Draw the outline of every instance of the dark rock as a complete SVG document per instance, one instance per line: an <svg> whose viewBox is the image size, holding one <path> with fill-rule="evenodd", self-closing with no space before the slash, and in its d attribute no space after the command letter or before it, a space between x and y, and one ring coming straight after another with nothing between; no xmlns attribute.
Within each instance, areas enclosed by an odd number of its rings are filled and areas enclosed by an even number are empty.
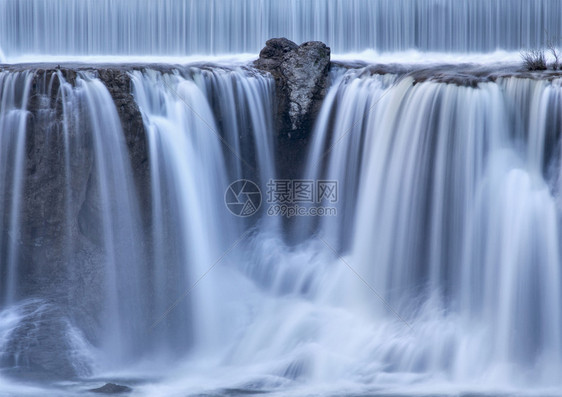
<svg viewBox="0 0 562 397"><path fill-rule="evenodd" d="M119 385L112 383L108 383L103 386L95 389L90 389L89 391L97 393L110 394L118 394L131 392L132 390L130 387L126 386Z"/></svg>
<svg viewBox="0 0 562 397"><path fill-rule="evenodd" d="M289 114L291 121L291 129L294 130L311 127L319 111L321 104L326 92L330 60L330 49L320 42L307 42L285 55L283 65L283 72L287 82L289 94Z"/></svg>
<svg viewBox="0 0 562 397"><path fill-rule="evenodd" d="M281 63L285 54L298 48L297 44L285 38L275 38L267 41L265 47L261 51L259 55L259 59L255 62L256 66L261 69L268 69L277 68Z"/></svg>
<svg viewBox="0 0 562 397"><path fill-rule="evenodd" d="M316 41L303 43L299 46L285 38L277 38L266 41L266 46L260 53L260 58L253 63L255 67L271 74L275 80L276 88L276 124L278 151L278 170L284 171L282 177L296 177L305 155L307 144L315 121L328 88L328 75L330 67L330 49L324 43Z"/></svg>
<svg viewBox="0 0 562 397"><path fill-rule="evenodd" d="M330 64L330 50L324 43L316 41L306 42L299 46L285 38L268 40L260 53L260 58L253 63L258 69L270 72L275 79L277 91L278 115L281 121L288 121L288 124L281 124L281 133L288 133L309 127L314 120L319 110L320 104L326 93L329 68Z"/></svg>

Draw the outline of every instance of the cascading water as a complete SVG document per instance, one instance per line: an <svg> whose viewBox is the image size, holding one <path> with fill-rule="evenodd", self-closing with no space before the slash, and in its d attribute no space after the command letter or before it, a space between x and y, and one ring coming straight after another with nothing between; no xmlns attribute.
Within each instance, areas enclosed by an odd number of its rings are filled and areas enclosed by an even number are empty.
<svg viewBox="0 0 562 397"><path fill-rule="evenodd" d="M3 199L8 200L2 213L9 226L3 227L7 258L2 260L4 307L31 293L35 288L28 278L32 274L41 285L44 297L60 303L80 297L87 301L92 293L102 294L99 310L106 323L101 333L88 328L91 337L100 341L105 350L112 353L111 361L116 363L126 355L131 345L140 342L134 328L139 326L138 303L142 301L140 296L142 240L135 192L133 187L119 119L111 98L106 88L100 81L85 74L76 77L75 88L65 81L60 73L42 77L29 72L25 76L27 82L19 87L19 106L14 100L13 83L22 78L19 73L7 73L8 79L2 83L6 103L2 107L2 138L6 140L3 171L7 173ZM97 280L95 276L89 280L92 284L83 286L83 290L69 289L63 293L64 284L78 280L84 281L84 271L95 274L97 264L82 257L84 241L76 237L86 235L102 247L103 275ZM25 110L29 101L32 79L35 85L43 85L42 92L32 102L37 109L34 114ZM94 169L84 191L76 189L75 179L83 177L84 170L93 165ZM44 191L35 191L36 183L50 171L62 176L43 186ZM25 158L36 149L40 151L44 168L40 171ZM19 343L16 338L37 338L15 328L10 343ZM7 354L24 355L38 353L19 351L7 343ZM92 141L92 152L83 157L85 141ZM56 312L52 320L65 322L66 313ZM30 118L33 132L37 135L29 137L26 122ZM49 152L46 148L60 144L64 150ZM39 216L40 226L24 220ZM57 111L63 114L61 125L57 124ZM78 322L90 321L75 313ZM58 325L47 322L45 327L57 329ZM38 256L46 259L45 264L37 263ZM57 104L57 98L61 100L61 110ZM37 266L24 265L35 262ZM89 162L93 153L93 164ZM91 266L89 270L80 267Z"/></svg>
<svg viewBox="0 0 562 397"><path fill-rule="evenodd" d="M257 181L274 178L273 137L263 133L272 126L272 80L252 70L216 70L186 69L182 73L164 74L152 70L131 73L133 93L145 123L150 153L151 230L146 232L140 226L147 219L139 213L138 187L134 183L120 121L113 100L104 84L93 73L81 72L68 82L60 71L50 74L5 72L3 119L7 127L3 132L6 145L5 165L7 206L3 208L4 220L16 224L3 229L12 232L24 227L20 218L28 218L34 211L33 200L23 197L23 182L32 178L36 166L12 158L15 154L36 151L25 125L27 118L37 118L31 128L46 147L60 145L64 150L54 152L44 149L45 163L59 174L57 190L38 194L40 202L48 202L57 194L56 205L44 209L59 217L52 228L26 229L18 241L7 242L2 267L5 314L31 311L32 315L22 315L3 331L3 364L55 370L51 364L32 357L21 361L17 356L27 357L25 341L31 344L49 330L53 335L43 347L58 349L69 366L66 373L87 374L96 368L111 369L148 354L163 359L183 357L188 352L219 352L232 337L230 330L222 331L220 322L231 317L233 323L239 320L227 311L216 308L236 296L235 289L225 277L230 259L221 257L243 232L244 224L223 224L228 211L224 204L224 189L230 180L251 178ZM23 277L23 259L16 255L21 242L33 264L30 272L43 284L40 292L46 300L13 302L32 293L35 288ZM74 354L75 345L64 344L67 324L74 334L74 322L79 325L95 348L79 336L76 343L86 350ZM37 257L42 252L60 265L51 279ZM29 115L25 110L32 83L39 92ZM206 283L187 296L189 285L197 285L204 276ZM53 320L36 320L43 307L50 308L45 316ZM73 309L65 307L72 299L80 299L81 304ZM31 323L43 330L37 334L26 332ZM15 96L13 87L18 81L23 98ZM33 234L37 246L29 247L26 241ZM227 269L207 275L216 265ZM238 104L234 109L222 97ZM25 205L12 210L12 202ZM239 144L240 137L248 144L242 148ZM26 186L25 193L35 189Z"/></svg>
<svg viewBox="0 0 562 397"><path fill-rule="evenodd" d="M271 80L249 71L236 70L208 71L193 69L180 74L163 74L154 71L132 72L133 92L142 114L148 136L151 163L154 263L171 263L167 269L156 268L153 278L156 298L164 300L155 307L158 318L154 326L158 334L164 337L169 347L177 351L182 344L197 350L215 348L230 338L230 331L221 331L221 322L232 315L217 308L229 297L227 282L222 276L207 272L222 260L221 256L241 235L241 225L222 222L227 213L222 192L229 181L251 177L259 181L275 177L272 136L263 133L271 129ZM205 283L189 294L189 305L179 305L172 300L186 295L185 287L196 283L205 276ZM185 325L193 321L192 338L186 335ZM221 127L215 120L214 111L222 121ZM244 148L240 147L240 140L249 142ZM252 165L241 158L254 158ZM174 307L174 314L169 314L169 307Z"/></svg>
<svg viewBox="0 0 562 397"><path fill-rule="evenodd" d="M388 51L417 49L426 51L487 52L498 50L516 50L543 45L549 40L558 40L562 35L559 17L562 13L562 6L558 0L467 0L294 0L282 3L266 0L162 0L158 1L140 0L55 0L47 2L40 0L21 0L0 2L0 44L7 59L30 55L72 56L83 55L176 55L241 53L246 52L257 53L268 38L285 36L296 42L319 40L328 44L335 53L357 52L369 49Z"/></svg>
<svg viewBox="0 0 562 397"><path fill-rule="evenodd" d="M284 35L296 41L323 40L340 55L370 49L391 59L396 51L467 53L517 50L541 45L562 35L559 19L562 4L555 0L348 0L294 0L284 4L263 0L137 0L0 1L0 64L0 96L0 395L81 395L101 380L132 385L134 395L235 395L267 392L273 395L416 395L503 394L562 395L562 260L560 228L562 82L559 71L527 73L512 65L446 65L340 62L331 65L325 92L310 94L320 110L307 131L287 127L284 111L302 110L290 78L299 78L299 64L270 75L238 54L258 52L268 38ZM331 184L333 196L305 201L275 190L278 182L307 185L319 196L321 184ZM236 54L231 63L170 65L163 57ZM282 206L304 209L307 215L284 220ZM268 47L261 64L275 64L273 53L288 48ZM109 64L58 64L76 58ZM25 61L55 60L54 64L14 64ZM297 179L285 180L286 166ZM307 150L289 152L299 144Z"/></svg>
<svg viewBox="0 0 562 397"><path fill-rule="evenodd" d="M142 311L138 305L145 300L142 296L145 284L146 271L142 265L142 247L143 237L139 222L140 218L135 188L131 182L132 176L119 118L111 97L105 86L97 79L84 75L77 78L76 84L81 103L87 110L87 118L91 127L95 171L90 180L88 195L96 197L103 203L99 225L82 225L84 234L95 230L93 239L100 239L101 246L106 256L104 260L104 320L109 323L104 325L103 350L112 352L111 360L115 362L130 355L137 343L142 342L144 333L142 317ZM83 219L89 218L96 209L82 208Z"/></svg>
<svg viewBox="0 0 562 397"><path fill-rule="evenodd" d="M437 383L450 379L463 384L475 381L490 385L558 384L560 365L560 269L557 192L559 159L545 142L559 142L560 83L509 78L473 88L430 82L413 85L413 79L374 75L362 70L347 72L331 90L320 114L309 158L308 177L342 180L338 218L317 222L305 217L299 225L319 235L295 249L283 248L278 241L259 237L252 243L254 271L262 285L265 271L272 280L267 286L268 301L236 352L247 359L259 357L285 377L304 378L319 387L329 381L352 387L345 382L352 380L380 385L416 383L429 376ZM548 112L548 127L541 123Z"/></svg>
<svg viewBox="0 0 562 397"><path fill-rule="evenodd" d="M365 142L355 228L348 259L389 304L413 323L413 333L424 333L424 316L429 316L429 321L454 321L457 333L441 335L443 352L431 337L393 354L403 369L448 370L461 379L492 374L498 380L504 375L509 382L515 368L535 368L533 379L555 375L560 359L560 288L557 201L549 184L554 187L558 181L546 179L544 164L554 161L559 167L557 158L544 158L546 137L558 141L558 130L546 129L536 118L538 114L554 111L560 94L559 82L549 83L510 79L496 83L483 83L476 89L427 82L414 86L406 78L396 85L369 114L368 122L373 123ZM424 310L410 306L415 297L428 302ZM519 113L531 116L528 123L510 116ZM360 294L357 302L369 302L367 294ZM480 332L483 339L469 340ZM553 126L559 116L553 114ZM461 329L473 330L464 334Z"/></svg>
<svg viewBox="0 0 562 397"><path fill-rule="evenodd" d="M2 293L0 297L0 303L9 304L14 301L16 293L13 288L17 282L17 266L18 246L16 242L19 237L20 226L19 211L23 178L22 174L24 149L25 130L28 117L26 110L30 82L32 77L32 73L15 73L1 72L0 77L0 84L3 88L0 97L1 102L0 113L1 148L2 152L0 158L1 163L0 208L2 209L0 242L2 261L5 265L2 268Z"/></svg>
<svg viewBox="0 0 562 397"><path fill-rule="evenodd" d="M560 364L560 267L557 199L559 156L549 143L559 141L560 83L509 78L471 88L436 82L415 83L411 77L370 75L368 69L334 74L335 82L324 103L312 142L306 178L338 178L342 194L338 218L315 221L306 217L298 224L317 234L295 247L285 246L279 236L271 236L267 228L250 237L244 247L245 275L254 286L238 281L247 290L236 306L248 322L237 341L233 341L223 364L223 380L269 389L292 387L290 382L303 382L317 391L329 384L337 390L355 390L358 385L393 388L406 393L421 389L435 391L445 382L474 385L478 390L535 385L555 388L544 392L556 394ZM200 382L172 381L170 393L187 386L201 391ZM227 370L232 367L244 367L244 375ZM148 394L163 389L148 387Z"/></svg>

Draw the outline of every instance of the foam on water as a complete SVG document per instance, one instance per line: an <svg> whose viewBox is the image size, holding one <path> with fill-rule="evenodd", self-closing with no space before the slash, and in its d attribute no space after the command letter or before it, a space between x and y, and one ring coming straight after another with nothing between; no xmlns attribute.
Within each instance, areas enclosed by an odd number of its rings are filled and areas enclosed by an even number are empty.
<svg viewBox="0 0 562 397"><path fill-rule="evenodd" d="M297 395L480 394L560 395L562 363L562 255L560 251L562 82L553 72L547 80L501 76L467 86L415 79L415 73L373 74L374 67L332 68L330 86L312 134L302 179L338 181L337 217L303 217L289 223L266 214L267 181L275 178L275 85L272 78L250 67L267 38L284 35L297 42L323 39L332 49L336 61L402 66L407 73L459 65L514 71L520 69L520 48L542 46L548 38L560 36L562 4L556 0L473 0L294 0L284 5L264 0L159 1L139 0L24 0L0 2L0 62L32 68L39 63L132 66L130 106L142 116L148 153L145 180L138 184L128 142L110 89L95 68L75 73L2 70L0 76L0 362L0 394L36 395L53 391L13 383L6 375L40 373L52 380L64 370L76 379L55 384L56 394L79 395L102 378L133 385L138 396L228 395L266 392L273 396ZM249 219L232 215L224 203L227 186L238 179L252 179L262 190L263 208ZM27 191L40 174L29 166L35 155L65 177L50 191ZM49 222L33 222L25 197L46 197L61 225L54 234ZM36 260L43 246L62 245L55 259ZM48 137L39 149L30 146L29 127Z"/></svg>

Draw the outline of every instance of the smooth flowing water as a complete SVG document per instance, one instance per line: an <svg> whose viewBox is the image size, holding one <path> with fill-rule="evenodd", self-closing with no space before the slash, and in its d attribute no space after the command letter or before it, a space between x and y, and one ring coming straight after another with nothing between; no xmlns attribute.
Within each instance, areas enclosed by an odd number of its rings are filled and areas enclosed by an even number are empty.
<svg viewBox="0 0 562 397"><path fill-rule="evenodd" d="M433 385L489 391L536 387L557 391L561 349L559 198L559 137L562 87L559 80L548 81L507 78L470 88L435 82L413 84L412 78L395 75L372 75L365 70L336 70L316 126L302 178L338 181L337 216L303 217L293 224L299 244L287 244L277 221L262 210L251 223L230 213L224 203L224 191L231 181L250 177L263 188L276 174L273 158L272 117L273 81L249 69L185 69L170 73L151 70L131 72L132 94L142 115L148 139L151 207L143 219L118 113L104 84L92 73L80 73L69 83L59 72L51 74L3 72L2 138L5 142L3 197L4 234L3 259L2 363L11 372L63 363L66 371L80 376L102 374L135 378L147 372L164 379L138 387L148 395L236 388L263 390L327 390L331 392L426 389ZM61 206L62 226L54 254L40 242L56 244L47 227L28 232L29 202L30 164L19 155L26 146L26 106L32 78L44 86L39 103L42 127L59 137L62 150L56 155L63 185ZM33 254L36 250L56 259L62 269L45 275L44 264ZM83 192L76 185L87 167L92 167ZM39 276L41 289L25 278L23 271ZM12 253L24 249L36 268L24 265L26 256ZM20 231L20 242L10 241L12 231ZM79 298L78 311L67 304ZM49 193L42 193L39 200L49 200Z"/></svg>
<svg viewBox="0 0 562 397"><path fill-rule="evenodd" d="M274 78L239 60L230 64L148 65L14 65L0 69L0 395L80 395L109 381L130 385L138 396L239 395L264 393L270 395L562 395L562 328L561 175L562 79L555 74L491 73L487 80L475 65L419 66L348 67L333 65L328 89L310 137L297 182L327 194L316 202L283 200L278 155L285 149L276 135L277 98ZM81 56L175 56L258 52L267 38L284 35L296 41L323 40L339 54L370 49L380 52L411 50L462 53L519 50L561 35L562 3L554 0L371 0L296 0L285 3L261 0L161 1L135 0L0 1L0 61ZM288 219L279 208L296 204L310 215Z"/></svg>
<svg viewBox="0 0 562 397"><path fill-rule="evenodd" d="M118 1L108 0L20 0L0 2L0 45L7 59L24 56L133 55L174 55L244 53L258 53L265 41L273 37L286 37L298 43L311 40L322 40L336 53L358 52L368 49L387 52L415 49L426 51L467 52L488 52L498 50L516 50L546 45L548 41L560 42L562 27L559 22L562 6L558 0L295 0L281 2L266 0L122 0Z"/></svg>
<svg viewBox="0 0 562 397"><path fill-rule="evenodd" d="M0 297L1 301L6 304L13 303L15 296L14 288L17 282L17 264L18 248L17 241L20 228L19 209L21 201L22 180L25 130L28 117L26 110L28 99L28 91L32 76L32 73L13 73L1 72L0 77L0 83L3 89L0 96L1 106L0 118L1 136L1 148L2 152L0 158L1 163L0 208L2 209L0 242L2 262L2 293Z"/></svg>

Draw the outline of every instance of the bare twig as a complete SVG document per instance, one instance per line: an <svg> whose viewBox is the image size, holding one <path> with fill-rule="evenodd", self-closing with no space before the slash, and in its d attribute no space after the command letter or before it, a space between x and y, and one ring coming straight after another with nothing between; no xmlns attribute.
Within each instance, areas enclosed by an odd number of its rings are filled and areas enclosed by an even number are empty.
<svg viewBox="0 0 562 397"><path fill-rule="evenodd" d="M553 40L549 40L547 43L547 48L549 52L550 52L554 59L554 61L551 65L552 69L556 70L560 69L560 64L559 59L560 55L556 46Z"/></svg>
<svg viewBox="0 0 562 397"><path fill-rule="evenodd" d="M527 70L532 71L547 70L547 64L545 54L543 49L530 49L520 53L523 60L524 65Z"/></svg>

